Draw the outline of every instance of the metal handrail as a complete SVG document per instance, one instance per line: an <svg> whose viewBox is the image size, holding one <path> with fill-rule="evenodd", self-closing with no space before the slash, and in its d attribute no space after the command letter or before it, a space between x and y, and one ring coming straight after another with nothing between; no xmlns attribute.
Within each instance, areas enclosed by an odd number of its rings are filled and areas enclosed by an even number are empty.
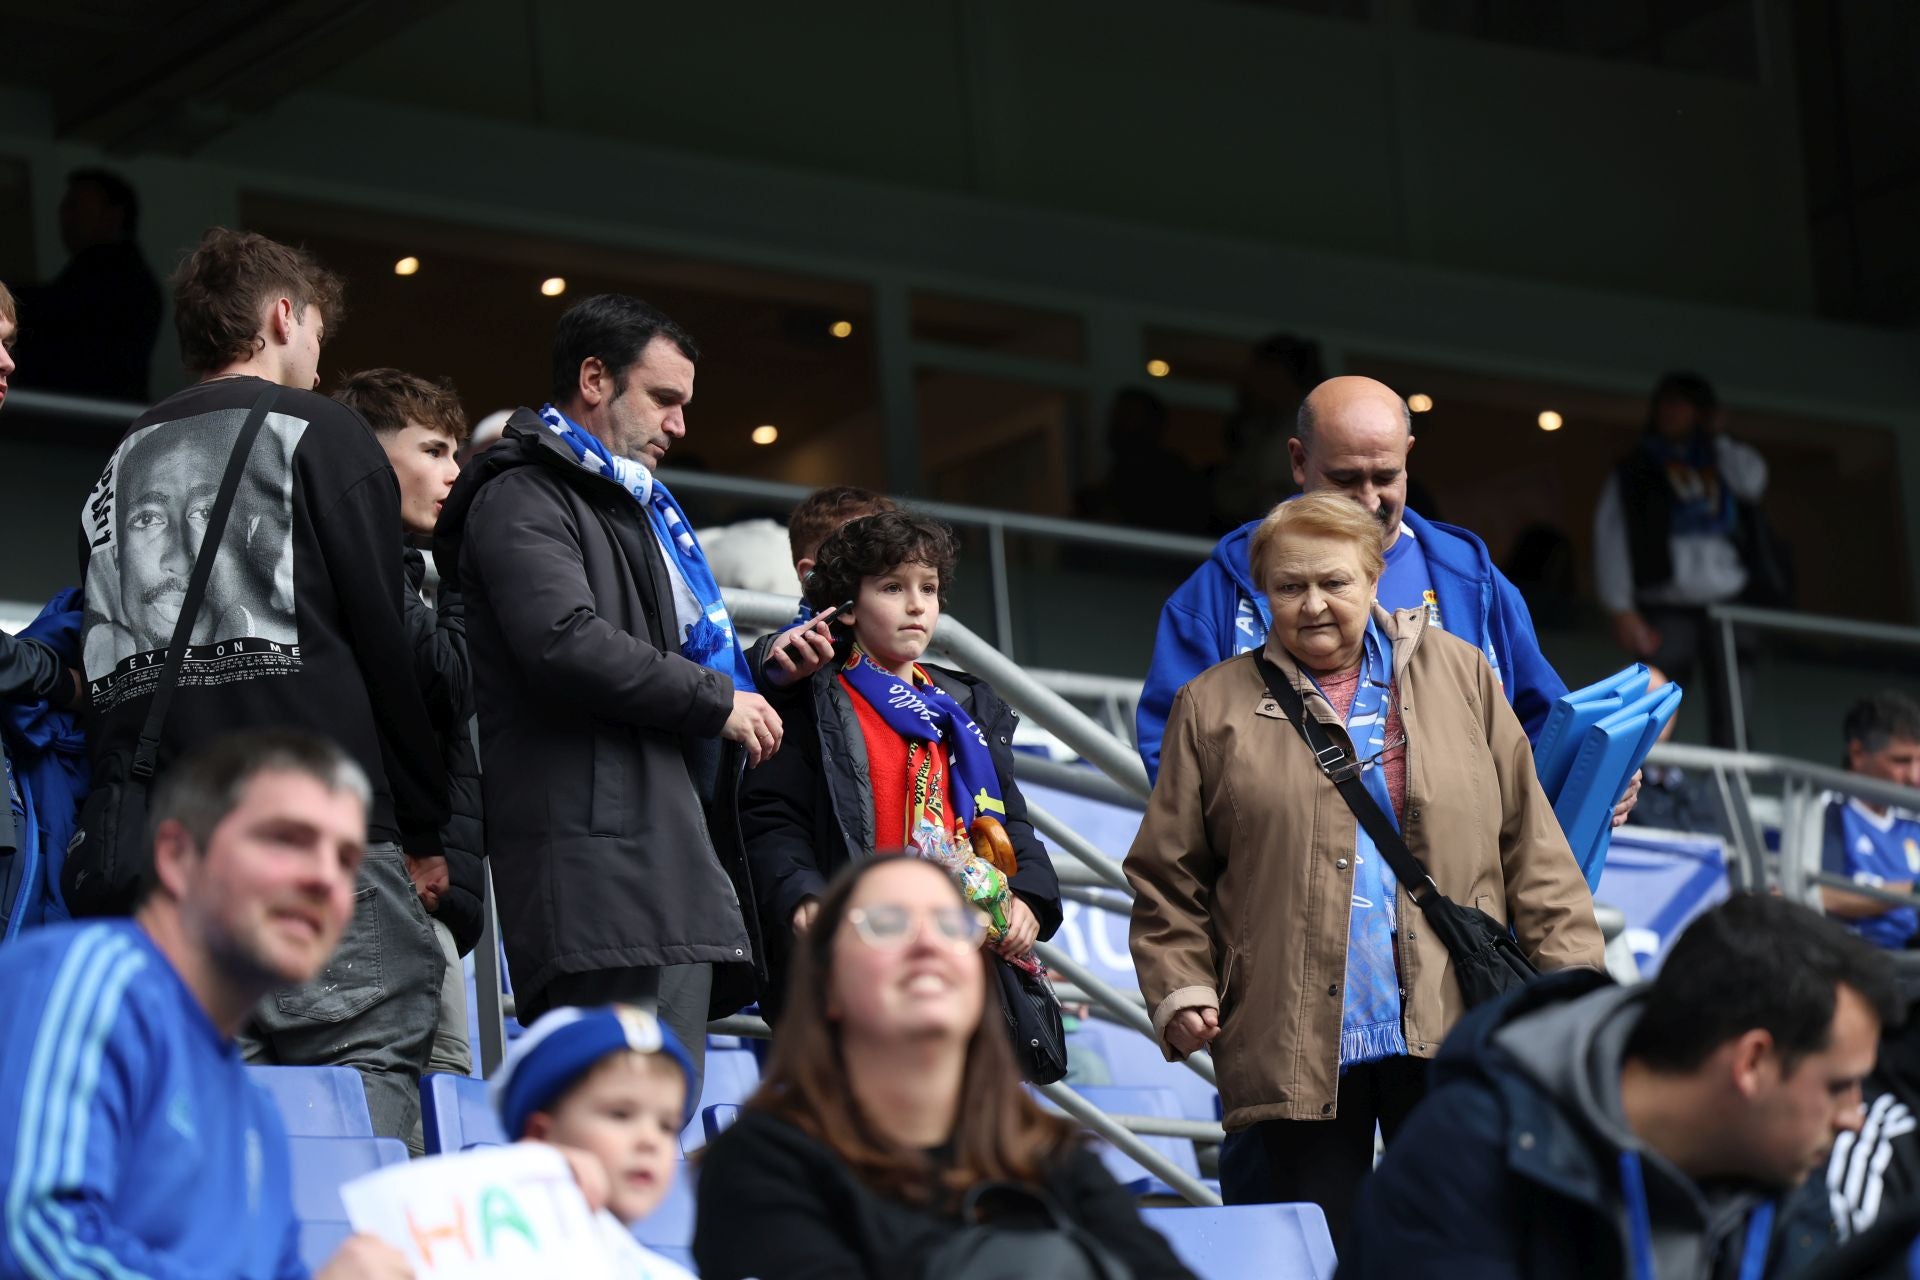
<svg viewBox="0 0 1920 1280"><path fill-rule="evenodd" d="M1765 630L1920 651L1920 628L1731 604L1709 606L1705 613L1717 631L1721 658L1720 673L1729 710L1734 749L1744 751L1750 746L1744 691L1740 676L1736 629Z"/></svg>
<svg viewBox="0 0 1920 1280"><path fill-rule="evenodd" d="M1055 1083L1037 1087L1040 1093L1070 1117L1097 1133L1195 1205L1217 1206L1223 1203L1220 1197L1132 1133L1129 1129L1063 1084Z"/></svg>

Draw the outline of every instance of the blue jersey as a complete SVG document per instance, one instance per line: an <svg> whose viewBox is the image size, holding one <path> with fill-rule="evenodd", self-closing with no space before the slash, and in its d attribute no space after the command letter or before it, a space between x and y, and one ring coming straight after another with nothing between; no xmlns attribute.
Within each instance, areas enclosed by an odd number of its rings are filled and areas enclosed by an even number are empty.
<svg viewBox="0 0 1920 1280"><path fill-rule="evenodd" d="M1424 606L1427 610L1429 624L1444 630L1427 558L1412 528L1403 522L1399 536L1385 553L1383 573L1377 587L1376 597L1381 606L1391 612Z"/></svg>
<svg viewBox="0 0 1920 1280"><path fill-rule="evenodd" d="M4 1168L4 1239L0 1239L0 1276L266 1280L305 1277L290 1194L288 1144L275 1105L248 1075L234 1042L217 1030L166 959L137 924L117 922L45 926L0 952L0 1099L0 1168Z"/></svg>
<svg viewBox="0 0 1920 1280"><path fill-rule="evenodd" d="M1832 800L1827 807L1822 869L1868 885L1920 880L1920 822L1894 809L1879 815L1857 800ZM1920 915L1914 908L1890 906L1881 914L1848 922L1866 939L1888 949L1903 949L1920 928Z"/></svg>

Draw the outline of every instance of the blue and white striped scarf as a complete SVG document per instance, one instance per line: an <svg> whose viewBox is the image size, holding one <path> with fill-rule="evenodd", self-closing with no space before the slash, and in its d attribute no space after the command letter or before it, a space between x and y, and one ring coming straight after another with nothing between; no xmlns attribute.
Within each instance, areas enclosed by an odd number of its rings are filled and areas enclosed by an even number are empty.
<svg viewBox="0 0 1920 1280"><path fill-rule="evenodd" d="M1356 823L1354 873L1339 1054L1340 1068L1408 1053L1403 1029L1399 978L1394 949L1397 915L1397 880L1363 827ZM1357 758L1362 762L1361 777L1372 799L1398 831L1400 824L1389 793L1383 759L1392 681L1391 648L1376 622L1370 619L1364 636L1362 668L1345 724Z"/></svg>
<svg viewBox="0 0 1920 1280"><path fill-rule="evenodd" d="M581 466L614 479L640 503L659 544L667 554L670 568L680 577L698 605L698 616L689 620L676 617L675 630L681 633L680 656L729 676L738 690L751 691L755 688L747 661L740 647L721 592L686 515L663 483L638 461L613 454L604 443L548 403L539 413L544 424L571 449Z"/></svg>

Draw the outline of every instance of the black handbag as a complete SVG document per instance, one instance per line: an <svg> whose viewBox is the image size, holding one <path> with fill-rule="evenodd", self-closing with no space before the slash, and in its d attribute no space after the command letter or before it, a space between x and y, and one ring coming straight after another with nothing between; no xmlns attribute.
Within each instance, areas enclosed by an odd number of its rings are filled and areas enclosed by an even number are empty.
<svg viewBox="0 0 1920 1280"><path fill-rule="evenodd" d="M137 907L151 881L153 866L147 831L148 792L156 768L161 735L241 478L256 439L280 388L271 383L252 405L233 446L194 562L158 683L131 760L104 760L81 807L61 875L61 890L66 907L73 917L128 915Z"/></svg>
<svg viewBox="0 0 1920 1280"><path fill-rule="evenodd" d="M1068 1069L1068 1054L1061 1004L1048 977L1030 972L995 954L990 958L999 980L999 993L1015 1055L1024 1079L1034 1084L1055 1083L1064 1077Z"/></svg>
<svg viewBox="0 0 1920 1280"><path fill-rule="evenodd" d="M960 1212L964 1226L933 1250L919 1274L926 1280L1027 1280L1031 1277L1045 1277L1049 1280L1133 1280L1134 1272L1112 1250L1065 1215L1051 1196L1038 1187L996 1180L969 1189Z"/></svg>
<svg viewBox="0 0 1920 1280"><path fill-rule="evenodd" d="M1538 972L1519 947L1510 929L1478 909L1457 904L1442 892L1359 779L1359 765L1347 750L1334 742L1318 719L1307 714L1299 693L1281 671L1264 656L1256 655L1260 672L1274 700L1301 735L1321 771L1334 785L1395 875L1408 892L1452 958L1455 978L1466 1006L1473 1007L1526 984Z"/></svg>

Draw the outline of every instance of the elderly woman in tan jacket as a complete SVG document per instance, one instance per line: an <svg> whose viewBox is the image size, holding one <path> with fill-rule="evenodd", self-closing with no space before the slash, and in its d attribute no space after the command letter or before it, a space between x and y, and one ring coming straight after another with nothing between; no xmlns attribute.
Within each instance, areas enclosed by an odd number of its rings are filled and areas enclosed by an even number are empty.
<svg viewBox="0 0 1920 1280"><path fill-rule="evenodd" d="M1376 1123L1390 1139L1423 1092L1425 1064L1465 1009L1447 954L1265 685L1254 652L1211 667L1179 690L1168 724L1160 776L1124 868L1135 891L1130 945L1154 1027L1171 1059L1211 1047L1230 1141L1222 1157L1223 1194L1229 1202L1312 1201L1324 1207L1336 1241L1341 1240L1360 1181L1372 1165ZM1301 694L1306 708L1361 765L1360 778L1445 894L1511 925L1521 947L1540 969L1601 964L1603 944L1585 883L1534 772L1529 742L1480 651L1432 625L1421 608L1390 615L1373 602L1383 564L1381 524L1345 495L1317 492L1276 506L1250 542L1251 567L1271 606L1273 625L1263 652Z"/></svg>

